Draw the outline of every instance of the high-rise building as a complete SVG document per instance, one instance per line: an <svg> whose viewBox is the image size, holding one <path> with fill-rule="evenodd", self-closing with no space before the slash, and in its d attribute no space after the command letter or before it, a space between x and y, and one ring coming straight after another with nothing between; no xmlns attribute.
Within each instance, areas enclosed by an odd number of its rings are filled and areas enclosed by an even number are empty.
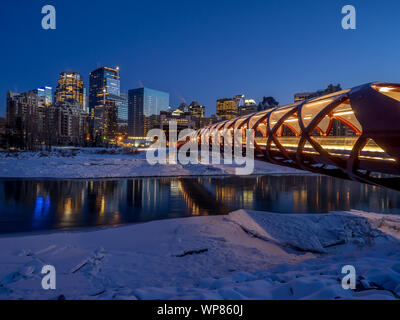
<svg viewBox="0 0 400 320"><path fill-rule="evenodd" d="M194 124L193 128L198 129L200 128L201 122L201 118L202 120L205 116L205 106L201 105L196 101L193 101L188 107L188 111L191 115L192 121L193 119Z"/></svg>
<svg viewBox="0 0 400 320"><path fill-rule="evenodd" d="M88 97L86 88L84 88L84 92L83 105L83 111L88 114L89 114L89 97Z"/></svg>
<svg viewBox="0 0 400 320"><path fill-rule="evenodd" d="M120 96L120 85L119 68L114 68L102 67L95 70L90 73L89 94L89 107L91 112L95 106L104 104L104 93L107 95L111 94L115 96Z"/></svg>
<svg viewBox="0 0 400 320"><path fill-rule="evenodd" d="M33 119L34 114L35 115L38 103L38 97L36 92L34 90L23 93L16 93L9 91L7 93L7 105L6 116L8 125L11 129L19 126L19 123L23 122L28 119Z"/></svg>
<svg viewBox="0 0 400 320"><path fill-rule="evenodd" d="M66 144L83 145L85 142L88 135L88 114L82 109L82 105L75 101L70 100L58 102L56 104L49 107L47 112L52 133L51 139L53 144L65 145Z"/></svg>
<svg viewBox="0 0 400 320"><path fill-rule="evenodd" d="M257 112L258 110L258 106L255 100L253 99L247 99L242 101L239 108L240 110L240 115L246 115Z"/></svg>
<svg viewBox="0 0 400 320"><path fill-rule="evenodd" d="M55 103L66 101L75 101L83 107L84 101L84 84L80 74L77 72L62 72L58 81L58 84L55 93Z"/></svg>
<svg viewBox="0 0 400 320"><path fill-rule="evenodd" d="M128 102L127 98L125 94L121 94L121 98L124 100L122 102L118 104L117 113L118 117L117 118L118 125L117 127L117 131L118 139L120 140L128 136Z"/></svg>
<svg viewBox="0 0 400 320"><path fill-rule="evenodd" d="M48 106L52 104L53 104L53 100L52 87L47 86L36 89L36 91L37 95L40 101L39 103Z"/></svg>
<svg viewBox="0 0 400 320"><path fill-rule="evenodd" d="M39 99L37 90L32 90L24 93L19 93L7 92L7 125L9 132L13 137L13 145L22 148L26 148L30 149L44 141L46 133L48 136L50 132L46 126L46 114L48 106L44 105L44 99Z"/></svg>
<svg viewBox="0 0 400 320"><path fill-rule="evenodd" d="M82 105L74 99L67 99L54 104L46 105L40 90L33 90L21 94L11 92L7 92L7 126L12 137L10 141L13 145L23 148L29 148L46 143L46 145L67 144L78 144L82 145L85 141L88 134L87 125L87 114L82 110Z"/></svg>
<svg viewBox="0 0 400 320"><path fill-rule="evenodd" d="M118 124L119 126L128 124L128 101L126 95L127 94L121 94L121 98L124 100L119 104L118 105Z"/></svg>
<svg viewBox="0 0 400 320"><path fill-rule="evenodd" d="M114 140L118 129L119 109L122 114L125 105L126 108L126 99L120 96L120 85L119 68L102 67L95 70L90 73L89 96L89 105L91 121L91 130L94 136L103 136L105 140Z"/></svg>
<svg viewBox="0 0 400 320"><path fill-rule="evenodd" d="M244 102L244 95L238 95L233 98L229 98L219 99L217 101L217 116L222 120L226 120L233 119L239 116L240 114L240 107Z"/></svg>
<svg viewBox="0 0 400 320"><path fill-rule="evenodd" d="M189 110L194 118L204 118L205 116L205 106L201 105L196 101L193 101L189 106Z"/></svg>
<svg viewBox="0 0 400 320"><path fill-rule="evenodd" d="M143 137L147 135L148 131L155 127L154 121L159 115L161 111L167 111L169 107L169 93L147 88L140 88L129 90L128 97L128 135L131 137Z"/></svg>

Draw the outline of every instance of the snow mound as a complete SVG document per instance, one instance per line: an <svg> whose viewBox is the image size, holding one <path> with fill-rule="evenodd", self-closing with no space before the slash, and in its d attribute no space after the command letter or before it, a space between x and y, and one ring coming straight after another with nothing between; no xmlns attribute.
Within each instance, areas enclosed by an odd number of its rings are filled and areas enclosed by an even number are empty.
<svg viewBox="0 0 400 320"><path fill-rule="evenodd" d="M95 300L116 299L121 300L152 299L156 300L175 299L237 300L244 299L322 299L400 299L400 241L396 239L399 235L400 216L379 215L362 212L333 213L321 215L291 214L274 214L265 212L237 211L227 216L215 216L165 220L114 228L62 232L34 235L17 235L10 237L0 237L0 300L39 299ZM57 269L57 290L42 290L42 267L49 264ZM341 269L346 265L354 266L356 273L356 290L344 290L341 282L344 276ZM328 251L327 254L304 253L282 245L318 252ZM346 241L347 245L333 246Z"/></svg>
<svg viewBox="0 0 400 320"><path fill-rule="evenodd" d="M390 235L400 240L400 216L396 215L381 214L352 210L351 214L368 219L372 226L380 230L385 233Z"/></svg>
<svg viewBox="0 0 400 320"><path fill-rule="evenodd" d="M356 215L344 212L334 212L327 214L280 214L264 212L238 210L229 214L228 219L236 223L240 226L247 232L259 238L285 246L289 246L302 251L308 251L318 253L323 253L327 252L326 248L342 244L351 243L359 246L372 245L375 238L386 235L372 225L369 219L361 215Z"/></svg>

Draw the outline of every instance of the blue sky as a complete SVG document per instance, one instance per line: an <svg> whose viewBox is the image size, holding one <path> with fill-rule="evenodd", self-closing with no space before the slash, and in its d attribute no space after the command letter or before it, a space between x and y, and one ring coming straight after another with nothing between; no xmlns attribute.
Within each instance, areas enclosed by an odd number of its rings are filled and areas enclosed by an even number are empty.
<svg viewBox="0 0 400 320"><path fill-rule="evenodd" d="M291 102L295 92L314 90L326 87L330 83L341 83L344 88L372 81L400 82L400 24L398 16L400 9L400 1L376 1L246 0L183 0L143 1L129 0L68 0L3 0L0 15L0 71L0 114L5 114L6 90L24 91L45 85L55 86L59 73L64 70L79 71L83 76L87 87L89 72L99 66L119 66L121 71L121 85L123 91L139 87L141 80L145 86L170 92L172 106L178 106L181 96L188 101L196 100L207 106L207 115L215 112L216 99L243 93L248 97L258 100L267 95L273 95L282 105ZM341 8L348 3L354 5L357 11L357 30L342 30L341 25ZM46 30L41 29L41 7L47 4L54 5L57 11L57 30Z"/></svg>

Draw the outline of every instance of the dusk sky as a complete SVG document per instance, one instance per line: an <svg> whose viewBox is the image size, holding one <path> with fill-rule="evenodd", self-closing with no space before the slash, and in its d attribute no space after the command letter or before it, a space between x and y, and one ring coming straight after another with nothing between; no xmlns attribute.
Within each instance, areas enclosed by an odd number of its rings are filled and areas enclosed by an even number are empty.
<svg viewBox="0 0 400 320"><path fill-rule="evenodd" d="M1 2L0 23L1 44L0 57L1 70L0 85L0 114L5 115L6 90L21 92L47 85L55 87L59 72L66 70L77 71L83 75L86 87L88 87L89 72L100 66L120 66L122 92L139 87L141 81L144 86L169 92L171 96L171 104L174 108L181 102L179 97L183 97L189 103L195 99L206 106L208 115L215 113L216 99L233 96L241 93L258 101L264 96L274 96L282 105L292 101L294 93L325 88L329 83L340 84L345 88L373 81L400 82L400 24L398 16L400 11L400 1L345 1L231 0L184 0L180 1L92 0L75 1L53 0L6 0ZM341 26L341 8L348 3L354 5L357 11L357 30L343 30ZM43 30L41 26L41 7L47 4L55 6L57 13L57 30Z"/></svg>

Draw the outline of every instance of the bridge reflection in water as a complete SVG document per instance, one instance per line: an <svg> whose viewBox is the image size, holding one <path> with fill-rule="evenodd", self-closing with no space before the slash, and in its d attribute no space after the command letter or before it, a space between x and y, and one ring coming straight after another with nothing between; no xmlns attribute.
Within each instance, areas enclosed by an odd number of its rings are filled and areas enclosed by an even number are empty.
<svg viewBox="0 0 400 320"><path fill-rule="evenodd" d="M253 129L256 159L294 168L388 187L400 190L400 117L400 84L372 83L320 97L224 121L202 129L191 136L192 143L220 145L222 151L225 144L234 139L233 130L241 130L244 138L242 144L245 153L246 129ZM223 139L225 134L232 135L232 139Z"/></svg>
<svg viewBox="0 0 400 320"><path fill-rule="evenodd" d="M135 179L99 180L88 181L84 180L0 180L0 234L7 233L70 228L117 225L199 215L223 215L238 209L258 210L285 213L297 212L302 213L317 213L355 209L394 214L400 214L400 193L389 189L326 176L315 175L228 177L153 178Z"/></svg>

